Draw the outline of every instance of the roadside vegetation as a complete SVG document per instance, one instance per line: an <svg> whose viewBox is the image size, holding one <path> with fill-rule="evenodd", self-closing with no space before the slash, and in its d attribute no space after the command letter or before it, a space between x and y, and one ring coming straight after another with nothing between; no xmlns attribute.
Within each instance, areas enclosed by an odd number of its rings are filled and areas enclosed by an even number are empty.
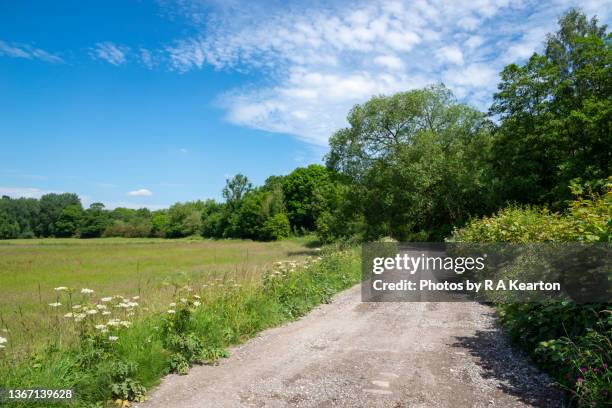
<svg viewBox="0 0 612 408"><path fill-rule="evenodd" d="M387 96L376 96L348 112L348 126L332 135L325 164L296 169L285 176L270 176L262 186L255 186L241 173L227 180L222 203L213 200L178 203L166 210L105 209L101 202L84 209L75 194L48 194L39 199L0 199L0 238L67 237L164 237L244 238L264 241L315 233L322 243L353 243L389 237L406 241L441 241L448 237L469 242L610 242L611 213L610 188L612 145L612 37L607 27L573 9L560 18L558 31L546 36L542 53L535 53L523 64L510 64L504 69L489 112L482 112L457 100L451 90L440 84ZM168 371L184 372L193 362L214 361L225 354L225 347L274 324L296 317L358 279L353 253L331 252L317 263L286 274L266 275L247 287L227 285L212 294L192 286L177 286L175 306L167 311L132 321L129 328L108 328L103 337L86 315L73 329L78 342L51 346L12 369L5 357L3 372L10 384L48 384L77 387L85 401L141 399L143 390ZM610 398L610 304L582 305L558 303L535 305L499 305L500 315L508 335L571 393L573 403L584 406L604 406ZM96 311L98 299L94 298L86 308ZM132 311L138 316L140 305Z"/></svg>
<svg viewBox="0 0 612 408"><path fill-rule="evenodd" d="M0 335L11 338L12 352L26 352L45 342L51 333L50 326L54 326L53 311L47 304L57 302L57 294L52 288L64 286L76 288L95 288L100 295L117 294L132 296L139 295L147 299L147 308L154 310L167 304L172 296L176 285L191 281L197 281L203 284L213 282L217 279L234 279L242 283L259 281L264 273L273 267L274 262L281 260L299 262L316 253L316 239L312 235L275 242L256 242L245 240L205 240L200 237L171 240L156 238L136 239L114 238L85 240L57 238L0 241L0 285L5 293L0 298L0 320L4 323L2 328L11 330L9 335Z"/></svg>
<svg viewBox="0 0 612 408"><path fill-rule="evenodd" d="M606 406L612 397L612 371L610 365L612 361L612 305L603 303L577 304L568 301L535 303L507 303L502 301L497 306L501 322L507 335L532 357L533 361L569 392L570 400L580 406ZM610 243L612 216L612 177L608 183L606 193L600 195L581 190L577 185L574 189L575 199L563 213L552 212L547 209L525 206L508 207L491 216L473 220L461 229L455 231L451 240L459 242L494 243L569 242ZM515 279L521 279L520 273Z"/></svg>
<svg viewBox="0 0 612 408"><path fill-rule="evenodd" d="M38 387L42 384L47 388L74 389L77 397L70 404L45 402L45 406L102 407L108 405L127 406L128 402L142 400L147 389L159 382L162 376L172 372L185 374L193 364L213 364L220 358L228 356L228 346L245 341L264 329L302 316L318 304L328 302L333 294L358 282L360 278L360 264L357 250L330 249L317 256L307 258L300 262L278 262L256 282L219 278L205 283L190 281L174 286L172 296L160 311L153 313L146 312L148 300L145 296L101 295L96 289L60 286L53 290L57 300L49 304L53 335L35 352L19 359L9 353L12 347L10 335L0 352L0 376L4 387L23 388ZM39 406L35 401L11 406Z"/></svg>

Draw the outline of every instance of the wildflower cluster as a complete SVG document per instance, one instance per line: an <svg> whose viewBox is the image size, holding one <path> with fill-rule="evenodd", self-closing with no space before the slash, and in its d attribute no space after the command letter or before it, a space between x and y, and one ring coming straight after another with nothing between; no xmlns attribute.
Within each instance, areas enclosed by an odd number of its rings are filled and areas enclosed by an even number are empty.
<svg viewBox="0 0 612 408"><path fill-rule="evenodd" d="M264 274L263 278L264 286L267 287L273 286L273 280L276 278L285 278L299 269L303 270L307 270L322 260L321 256L314 257L310 256L300 262L288 260L278 261L273 264L273 269Z"/></svg>
<svg viewBox="0 0 612 408"><path fill-rule="evenodd" d="M132 324L130 320L135 316L139 307L139 295L129 298L119 295L104 297L95 300L93 296L95 290L83 287L80 291L63 286L54 289L58 294L56 301L48 304L50 308L59 310L64 308L63 318L68 319L76 324L84 337L103 337L109 342L114 342L118 340L118 331L122 328L129 328Z"/></svg>

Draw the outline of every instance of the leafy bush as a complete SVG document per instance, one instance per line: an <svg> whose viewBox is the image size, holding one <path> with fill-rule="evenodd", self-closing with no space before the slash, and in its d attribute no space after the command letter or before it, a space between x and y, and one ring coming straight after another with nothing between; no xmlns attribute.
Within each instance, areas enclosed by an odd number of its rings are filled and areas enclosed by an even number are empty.
<svg viewBox="0 0 612 408"><path fill-rule="evenodd" d="M283 213L279 213L267 219L263 225L260 231L260 238L264 240L277 240L289 237L290 231L290 225L288 217Z"/></svg>
<svg viewBox="0 0 612 408"><path fill-rule="evenodd" d="M577 304L565 301L542 303L514 303L497 305L506 334L519 346L529 352L536 364L554 377L560 385L568 390L574 402L581 406L603 406L609 401L612 372L609 367L612 360L612 304ZM576 184L571 186L576 199L570 203L566 212L561 214L533 207L511 207L501 210L495 216L472 220L466 227L454 232L452 240L464 242L506 242L517 243L540 242L610 242L612 221L612 177L607 183L605 192L599 195Z"/></svg>

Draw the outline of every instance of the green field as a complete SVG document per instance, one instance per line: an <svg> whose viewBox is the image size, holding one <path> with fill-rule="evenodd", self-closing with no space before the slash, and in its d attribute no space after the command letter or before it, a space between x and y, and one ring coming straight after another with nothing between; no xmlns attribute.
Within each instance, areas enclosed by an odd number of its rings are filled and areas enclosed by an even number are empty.
<svg viewBox="0 0 612 408"><path fill-rule="evenodd" d="M44 239L0 241L0 286L2 293L0 300L0 315L2 326L9 329L13 340L23 344L31 343L29 335L44 336L45 326L51 323L49 303L56 301L55 287L66 286L76 289L76 302L81 288L92 288L97 296L121 295L126 296L140 296L148 309L153 310L171 297L176 287L187 282L194 283L219 282L233 280L237 282L258 279L262 272L270 269L275 261L292 259L297 260L316 253L314 238L303 237L276 242L256 242L241 240L162 239L108 238L86 240L74 239Z"/></svg>

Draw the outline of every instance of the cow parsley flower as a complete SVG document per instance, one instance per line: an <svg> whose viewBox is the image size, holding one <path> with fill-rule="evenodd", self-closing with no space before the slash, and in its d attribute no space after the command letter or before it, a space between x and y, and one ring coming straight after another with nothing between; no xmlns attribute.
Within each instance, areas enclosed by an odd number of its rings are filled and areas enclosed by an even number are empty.
<svg viewBox="0 0 612 408"><path fill-rule="evenodd" d="M118 340L118 337L116 336L110 336L109 335L108 340L113 342Z"/></svg>
<svg viewBox="0 0 612 408"><path fill-rule="evenodd" d="M82 288L81 291L82 294L91 294L95 291L94 290L86 288Z"/></svg>
<svg viewBox="0 0 612 408"><path fill-rule="evenodd" d="M100 299L102 302L108 302L112 301L112 297L104 297Z"/></svg>
<svg viewBox="0 0 612 408"><path fill-rule="evenodd" d="M49 306L52 307L58 307L62 305L60 302L55 302L53 303L49 303Z"/></svg>
<svg viewBox="0 0 612 408"><path fill-rule="evenodd" d="M54 288L55 291L67 291L68 289L68 288L64 286L62 286Z"/></svg>

